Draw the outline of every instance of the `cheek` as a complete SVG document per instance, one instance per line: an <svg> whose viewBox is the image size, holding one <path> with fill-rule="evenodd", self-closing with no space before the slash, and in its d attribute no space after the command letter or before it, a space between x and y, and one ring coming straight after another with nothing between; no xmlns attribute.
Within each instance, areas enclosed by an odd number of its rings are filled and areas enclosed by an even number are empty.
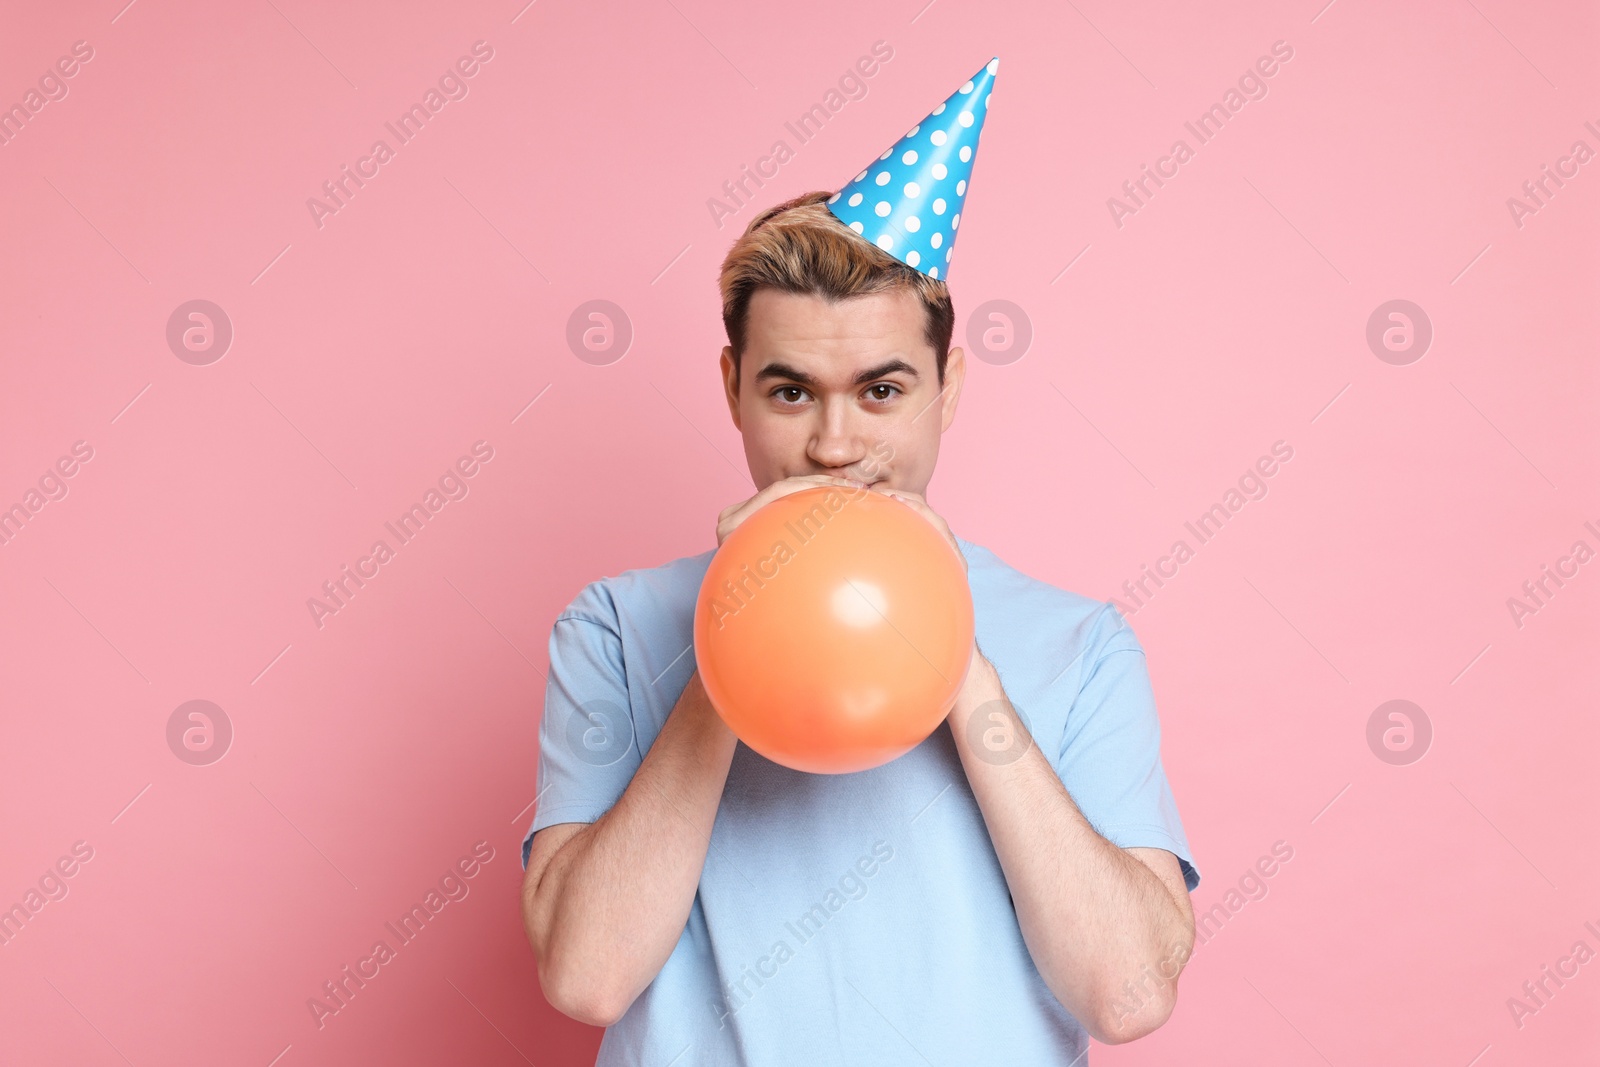
<svg viewBox="0 0 1600 1067"><path fill-rule="evenodd" d="M938 413L936 409L927 411L919 418L884 428L877 440L875 448L869 448L869 455L887 475L888 487L917 490L927 482L937 458L940 440Z"/></svg>
<svg viewBox="0 0 1600 1067"><path fill-rule="evenodd" d="M756 473L773 472L798 464L804 465L808 431L805 420L782 417L758 405L744 408L742 434L745 455Z"/></svg>
<svg viewBox="0 0 1600 1067"><path fill-rule="evenodd" d="M930 465L937 456L942 437L941 412L939 405L935 403L921 412L919 416L902 428L899 436L891 442L896 450L896 464L903 462L910 464Z"/></svg>

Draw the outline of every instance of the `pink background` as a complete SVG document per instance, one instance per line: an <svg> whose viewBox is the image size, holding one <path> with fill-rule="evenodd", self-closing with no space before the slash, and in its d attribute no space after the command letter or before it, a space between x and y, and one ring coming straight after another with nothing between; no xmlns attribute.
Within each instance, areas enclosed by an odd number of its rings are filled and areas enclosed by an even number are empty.
<svg viewBox="0 0 1600 1067"><path fill-rule="evenodd" d="M1130 620L1147 650L1165 731L1164 758L1204 880L1192 900L1204 913L1280 839L1295 856L1196 953L1172 1022L1145 1041L1093 1052L1095 1063L1554 1064L1600 1045L1600 962L1589 963L1519 1028L1506 1002L1600 923L1594 698L1600 562L1590 562L1519 629L1505 602L1597 525L1594 339L1600 162L1590 162L1519 228L1505 202L1600 124L1593 7L1500 0L1209 5L824 3L790 16L731 2L334 5L288 0L233 6L117 1L19 8L0 42L0 104L21 97L79 39L95 54L0 153L4 375L0 398L0 507L17 503L78 440L94 455L0 552L1 907L20 901L78 840L94 855L0 952L0 1060L38 1064L587 1064L601 1037L544 1004L517 914L518 842L530 818L546 643L552 618L588 580L711 548L717 511L752 492L717 386L717 263L758 206L847 180L994 54L1003 61L951 274L961 336L980 302L1010 300L1032 321L1032 347L1014 363L977 362L928 499L958 532L1040 579L1110 599L1280 439L1295 457ZM495 855L423 933L319 1030L306 1003L480 840ZM305 604L480 439L494 449L469 486L319 629ZM1295 50L1267 87L1120 229L1105 204L1280 39ZM494 51L467 87L320 229L305 204L480 39ZM1434 728L1424 759L1390 766L1367 747L1367 718L1389 699L1415 701ZM1435 334L1421 360L1392 366L1366 346L1368 316L1393 298L1421 305ZM194 298L222 306L235 335L220 361L191 366L167 346L168 316ZM594 298L620 304L635 334L622 359L595 366L568 349L568 316ZM221 761L191 766L166 741L173 709L199 698L223 708L235 734ZM784 130L880 39L894 55L807 145ZM784 138L795 157L719 230L706 201Z"/></svg>

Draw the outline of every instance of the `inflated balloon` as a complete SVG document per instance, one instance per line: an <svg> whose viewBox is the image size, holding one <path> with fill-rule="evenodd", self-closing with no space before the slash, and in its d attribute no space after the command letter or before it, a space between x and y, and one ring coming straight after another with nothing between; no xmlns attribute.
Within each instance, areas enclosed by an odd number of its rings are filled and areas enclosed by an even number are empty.
<svg viewBox="0 0 1600 1067"><path fill-rule="evenodd" d="M965 568L958 551L909 505L873 490L820 486L775 499L745 519L715 552L700 589L694 617L694 647L702 683L716 711L740 741L767 758L794 769L818 773L849 773L885 764L924 741L949 713L968 671L974 642L974 611Z"/></svg>

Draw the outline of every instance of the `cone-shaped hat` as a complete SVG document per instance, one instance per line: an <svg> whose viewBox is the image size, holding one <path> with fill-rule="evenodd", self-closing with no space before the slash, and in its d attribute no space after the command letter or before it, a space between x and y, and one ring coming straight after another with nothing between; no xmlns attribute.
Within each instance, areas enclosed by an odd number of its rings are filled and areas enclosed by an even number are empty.
<svg viewBox="0 0 1600 1067"><path fill-rule="evenodd" d="M828 201L830 211L851 229L895 257L935 279L945 279L999 60L994 58Z"/></svg>

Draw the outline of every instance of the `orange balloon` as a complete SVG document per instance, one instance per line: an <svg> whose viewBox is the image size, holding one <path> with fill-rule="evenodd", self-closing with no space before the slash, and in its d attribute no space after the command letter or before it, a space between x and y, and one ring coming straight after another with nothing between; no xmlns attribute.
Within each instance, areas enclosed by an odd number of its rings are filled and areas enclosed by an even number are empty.
<svg viewBox="0 0 1600 1067"><path fill-rule="evenodd" d="M974 642L974 610L964 564L957 550L909 505L874 490L821 486L775 499L745 519L715 552L700 589L694 619L695 652L702 683L717 713L739 739L766 758L794 769L816 773L846 773L879 766L907 752L928 737L949 712L966 677Z"/></svg>

